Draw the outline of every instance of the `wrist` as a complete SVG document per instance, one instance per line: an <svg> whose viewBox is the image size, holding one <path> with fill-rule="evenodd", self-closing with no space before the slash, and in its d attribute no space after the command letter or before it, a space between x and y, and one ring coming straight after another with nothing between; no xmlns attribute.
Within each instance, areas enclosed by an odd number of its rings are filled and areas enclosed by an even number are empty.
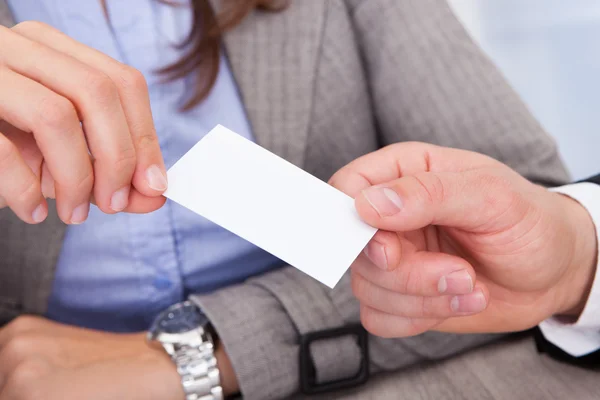
<svg viewBox="0 0 600 400"><path fill-rule="evenodd" d="M140 364L145 366L144 376L149 387L152 388L154 398L160 399L179 400L185 400L185 395L180 376L175 365L169 356L159 344L145 341L145 335L141 338L146 350L139 355Z"/></svg>
<svg viewBox="0 0 600 400"><path fill-rule="evenodd" d="M583 311L589 297L596 272L598 261L598 245L595 224L589 212L577 201L565 195L557 194L561 198L564 205L563 210L564 221L569 227L570 237L565 239L565 244L570 238L571 247L571 257L565 273L559 285L560 294L557 298L561 299L554 315L575 322Z"/></svg>

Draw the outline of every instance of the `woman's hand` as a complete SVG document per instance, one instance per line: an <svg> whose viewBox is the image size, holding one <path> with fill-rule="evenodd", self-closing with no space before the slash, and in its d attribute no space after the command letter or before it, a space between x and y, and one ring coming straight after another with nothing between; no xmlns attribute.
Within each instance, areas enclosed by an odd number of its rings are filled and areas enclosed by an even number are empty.
<svg viewBox="0 0 600 400"><path fill-rule="evenodd" d="M56 30L39 22L24 22L11 29L0 27L0 208L8 206L26 223L39 223L46 218L48 211L45 198L56 198L58 215L66 224L81 224L87 217L91 200L105 213L128 212L149 212L161 207L165 200L161 195L167 188L166 173L153 123L146 81L141 73L97 51L77 42Z"/></svg>
<svg viewBox="0 0 600 400"><path fill-rule="evenodd" d="M38 317L26 316L19 318L0 330L0 400L27 400L31 399L72 400L86 399L95 400L133 399L148 400L184 400L184 395L180 377L174 364L160 346L151 346L146 342L146 333L130 334L115 334L78 328L60 324ZM238 392L236 377L223 348L219 346L215 351L225 394Z"/></svg>
<svg viewBox="0 0 600 400"><path fill-rule="evenodd" d="M389 337L413 335L432 329L456 332L495 332L525 330L555 314L578 316L585 302L594 276L597 251L596 235L591 217L580 204L569 198L534 185L503 164L480 154L419 143L395 144L361 158L341 169L331 180L332 185L354 197L359 214L368 224L381 229L352 267L353 291L361 303L361 320L368 330L375 334Z"/></svg>

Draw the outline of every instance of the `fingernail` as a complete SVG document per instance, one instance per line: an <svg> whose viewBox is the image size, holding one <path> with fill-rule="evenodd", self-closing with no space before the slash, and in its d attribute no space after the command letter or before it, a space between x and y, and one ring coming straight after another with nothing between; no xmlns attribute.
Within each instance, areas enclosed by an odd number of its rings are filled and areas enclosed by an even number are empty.
<svg viewBox="0 0 600 400"><path fill-rule="evenodd" d="M385 251L385 247L381 244L375 241L371 241L364 250L365 254L376 266L382 269L387 270L388 265L387 260L386 252Z"/></svg>
<svg viewBox="0 0 600 400"><path fill-rule="evenodd" d="M167 180L165 175L157 165L151 165L146 171L146 177L149 187L154 190L162 192L167 189Z"/></svg>
<svg viewBox="0 0 600 400"><path fill-rule="evenodd" d="M450 306L453 312L463 314L468 314L477 313L482 311L486 308L487 302L483 293L480 289L472 293L465 295L456 296L452 298Z"/></svg>
<svg viewBox="0 0 600 400"><path fill-rule="evenodd" d="M39 223L43 222L46 218L48 214L47 210L44 204L39 204L34 210L32 214L32 218L35 223Z"/></svg>
<svg viewBox="0 0 600 400"><path fill-rule="evenodd" d="M460 270L459 271L455 271L447 275L440 278L438 284L438 289L439 293L444 294L467 294L473 292L473 281L467 270Z"/></svg>
<svg viewBox="0 0 600 400"><path fill-rule="evenodd" d="M402 201L396 192L388 188L372 187L363 191L364 196L371 205L378 213L381 216L390 216L399 212L403 206Z"/></svg>
<svg viewBox="0 0 600 400"><path fill-rule="evenodd" d="M77 225L83 223L87 218L89 213L89 209L90 205L89 202L85 202L74 209L71 217L71 224Z"/></svg>
<svg viewBox="0 0 600 400"><path fill-rule="evenodd" d="M130 190L130 186L127 186L120 189L113 194L111 199L110 208L114 211L119 212L123 210L127 207L128 203L128 199Z"/></svg>

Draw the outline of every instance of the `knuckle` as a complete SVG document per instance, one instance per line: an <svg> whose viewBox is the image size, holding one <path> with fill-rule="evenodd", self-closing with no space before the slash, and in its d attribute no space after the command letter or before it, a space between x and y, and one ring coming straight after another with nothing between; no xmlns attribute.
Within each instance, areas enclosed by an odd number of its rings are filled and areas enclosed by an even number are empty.
<svg viewBox="0 0 600 400"><path fill-rule="evenodd" d="M46 393L39 393L39 389L37 383L38 379L48 371L48 367L46 363L41 360L35 359L30 359L22 362L17 365L10 375L7 382L7 386L9 386L8 392L16 394L14 398L21 400L25 400L42 398L46 397Z"/></svg>
<svg viewBox="0 0 600 400"><path fill-rule="evenodd" d="M153 132L145 134L138 136L137 136L135 140L135 144L136 148L141 149L148 149L154 147L158 148L158 139L157 135Z"/></svg>
<svg viewBox="0 0 600 400"><path fill-rule="evenodd" d="M18 33L26 33L31 32L29 33L44 31L50 29L50 26L42 22L33 20L24 21L17 24L11 29Z"/></svg>
<svg viewBox="0 0 600 400"><path fill-rule="evenodd" d="M136 150L132 147L119 151L114 157L112 163L114 166L113 170L120 175L133 173L135 166L137 157L136 156Z"/></svg>
<svg viewBox="0 0 600 400"><path fill-rule="evenodd" d="M9 336L15 336L31 330L38 324L39 318L34 316L24 315L26 316L20 316L15 319L11 322L4 328L9 332Z"/></svg>
<svg viewBox="0 0 600 400"><path fill-rule="evenodd" d="M109 104L120 100L117 88L114 82L110 78L109 76L101 72L95 71L89 71L85 81L85 85L87 97L87 100L94 103L102 105Z"/></svg>
<svg viewBox="0 0 600 400"><path fill-rule="evenodd" d="M65 98L58 96L47 96L40 101L40 102L37 114L37 122L35 125L39 128L43 128L47 127L61 131L72 131L66 128L73 126L74 122L79 121L75 108L71 102Z"/></svg>
<svg viewBox="0 0 600 400"><path fill-rule="evenodd" d="M148 86L145 78L143 74L138 70L132 67L123 64L118 74L117 86L127 91L147 91Z"/></svg>
<svg viewBox="0 0 600 400"><path fill-rule="evenodd" d="M17 360L24 359L26 355L30 352L33 346L33 341L29 335L19 335L15 336L8 340L3 349L3 356L13 360Z"/></svg>

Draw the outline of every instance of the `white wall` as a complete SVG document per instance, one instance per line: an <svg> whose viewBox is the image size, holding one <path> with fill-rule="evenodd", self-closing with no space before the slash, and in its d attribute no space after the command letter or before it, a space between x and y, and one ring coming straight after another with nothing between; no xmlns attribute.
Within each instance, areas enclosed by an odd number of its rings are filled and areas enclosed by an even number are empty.
<svg viewBox="0 0 600 400"><path fill-rule="evenodd" d="M476 40L501 69L511 83L521 95L534 114L557 140L564 158L574 177L579 178L600 173L600 0L449 0L456 12Z"/></svg>

